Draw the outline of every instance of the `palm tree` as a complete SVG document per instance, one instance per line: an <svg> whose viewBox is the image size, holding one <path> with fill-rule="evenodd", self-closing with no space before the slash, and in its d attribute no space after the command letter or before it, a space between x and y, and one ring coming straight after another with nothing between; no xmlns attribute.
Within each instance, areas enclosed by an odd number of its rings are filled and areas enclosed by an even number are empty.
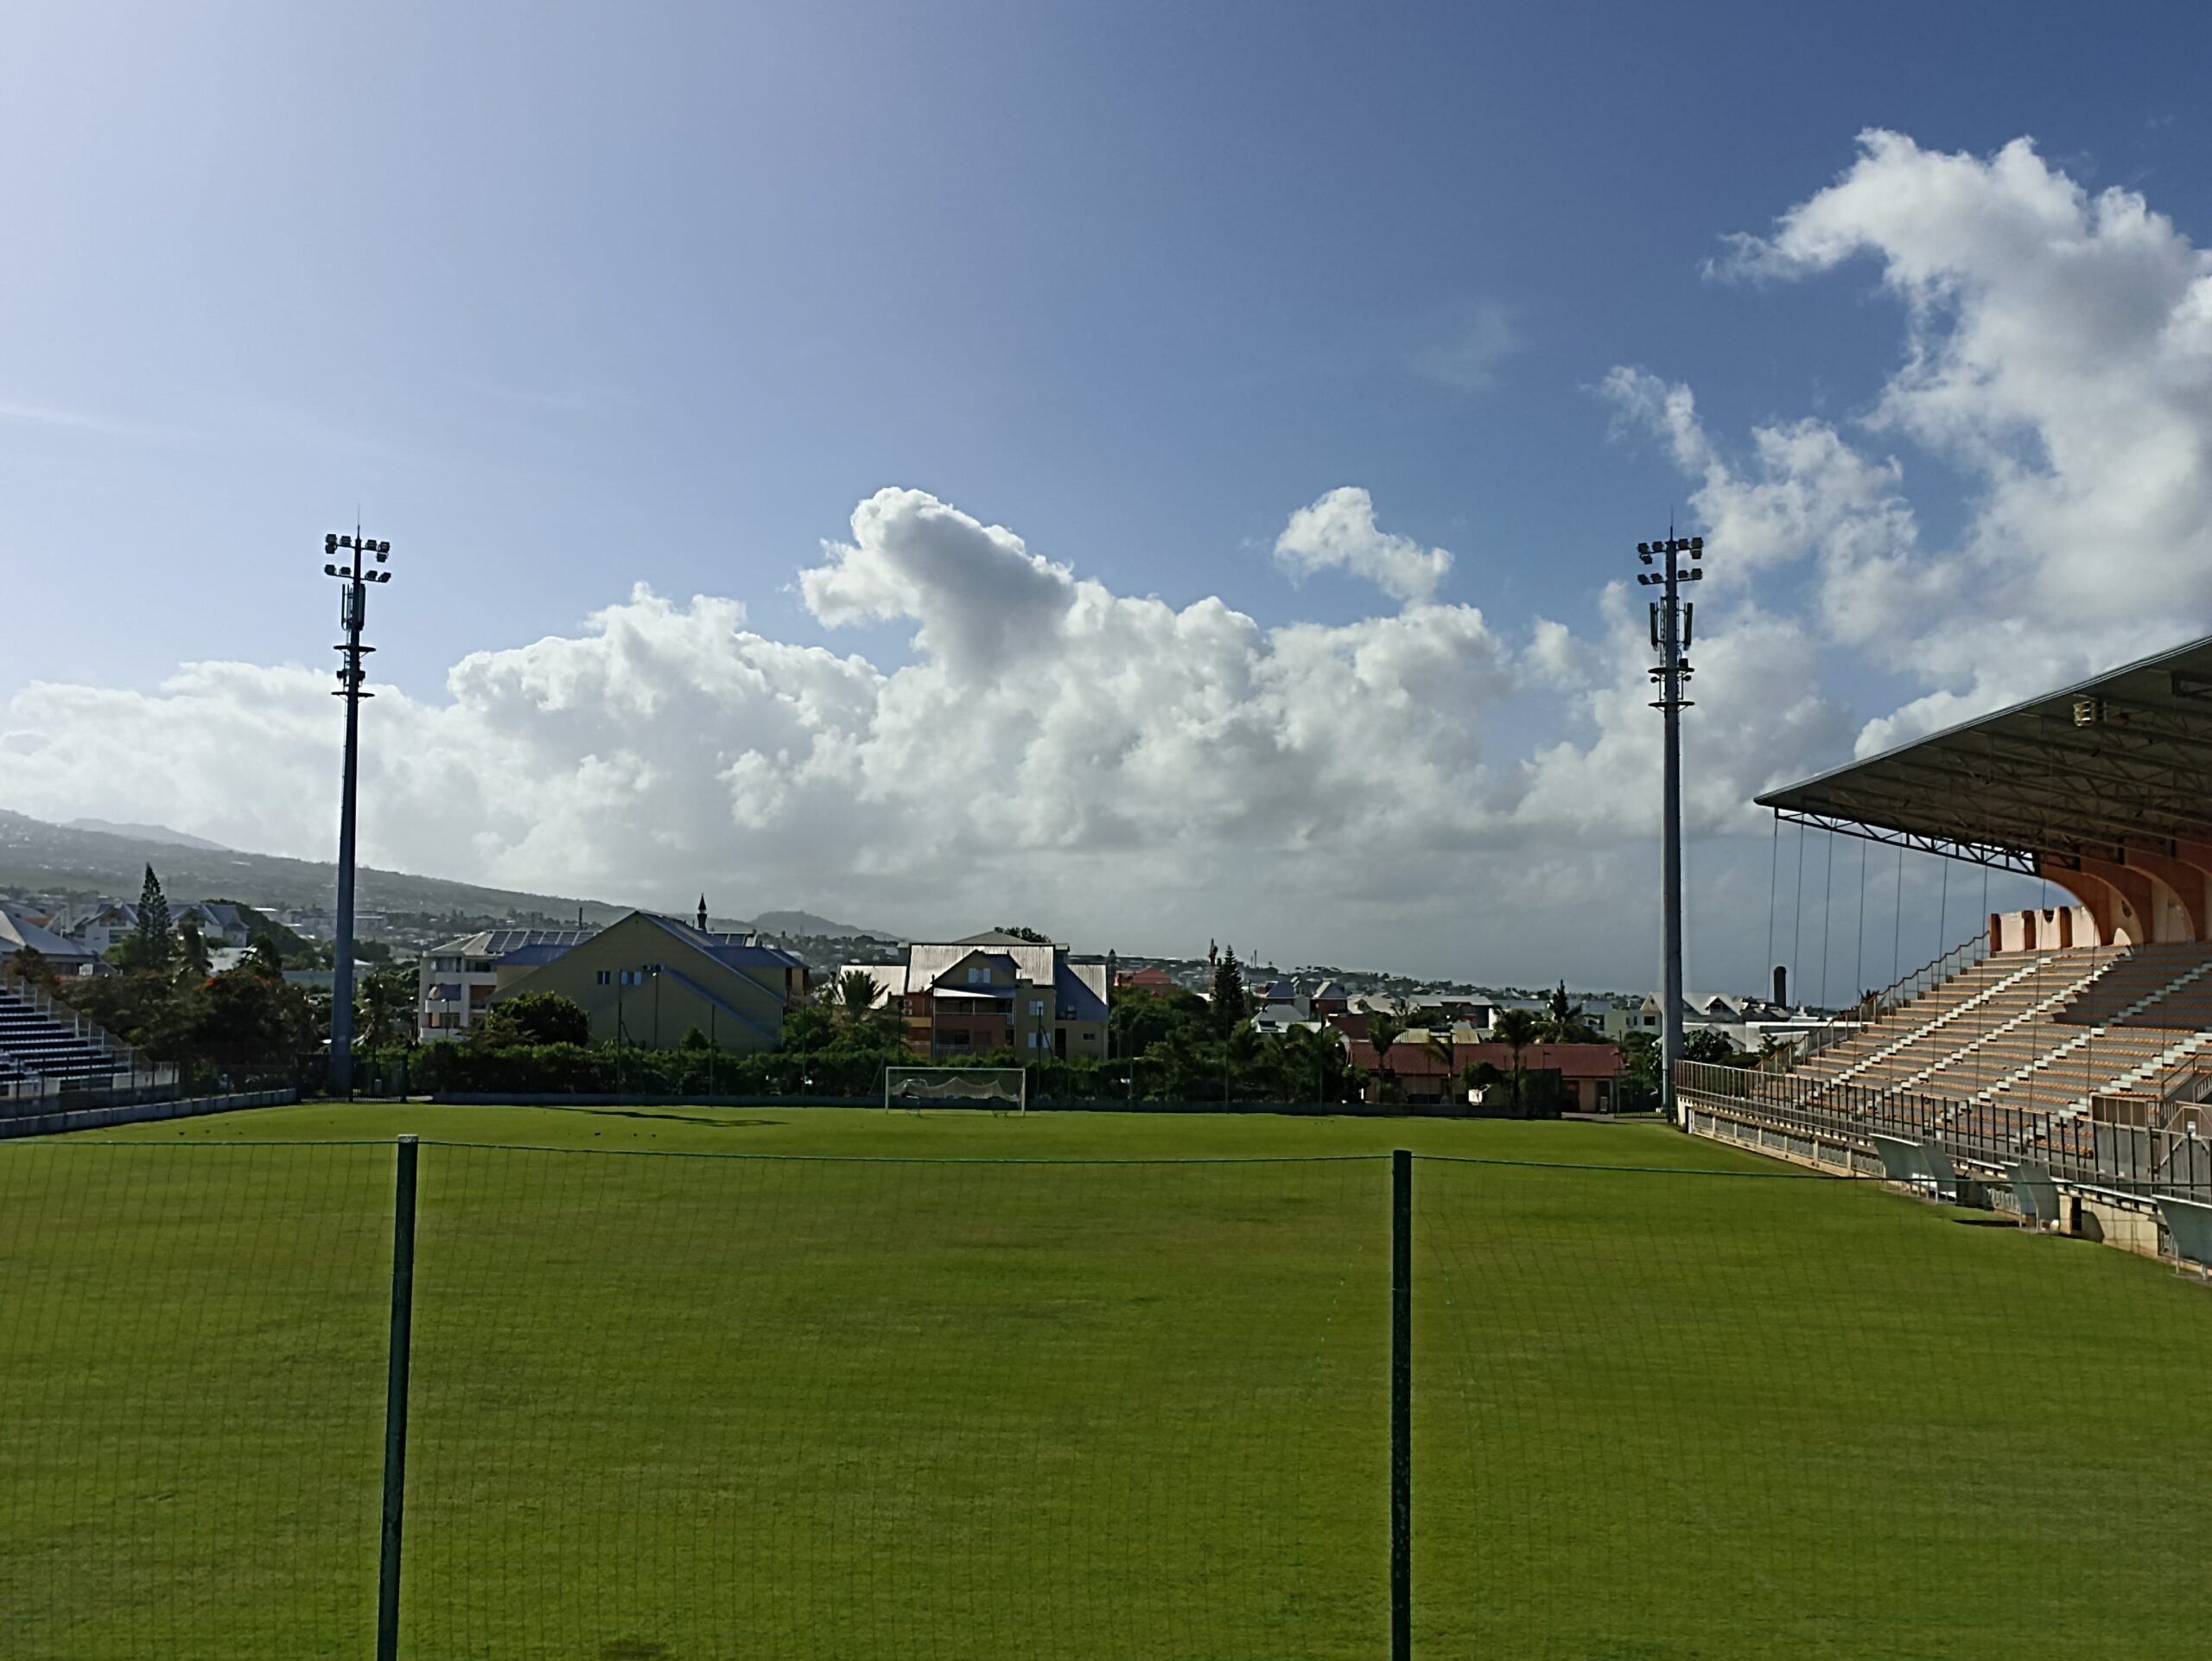
<svg viewBox="0 0 2212 1661"><path fill-rule="evenodd" d="M1521 1009L1510 1009L1497 1012L1491 1029L1497 1039L1510 1047L1512 1055L1512 1092L1514 1109L1516 1117L1521 1111L1522 1054L1524 1048L1539 1039L1540 1023L1535 1012Z"/></svg>
<svg viewBox="0 0 2212 1661"><path fill-rule="evenodd" d="M1567 991L1562 979L1553 992L1547 996L1543 1009L1536 1016L1537 1036L1541 1041L1558 1043L1597 1041L1599 1037L1581 1018L1581 1009Z"/></svg>
<svg viewBox="0 0 2212 1661"><path fill-rule="evenodd" d="M1442 1099L1448 1099L1451 1094L1453 1079L1453 1046L1451 1030L1448 1026L1441 1029L1432 1028L1427 1029L1424 1041L1424 1047L1430 1055L1440 1060L1443 1081Z"/></svg>
<svg viewBox="0 0 2212 1661"><path fill-rule="evenodd" d="M849 969L841 972L830 983L827 1000L849 1022L857 1025L875 1009L884 997L883 986L873 976L860 969Z"/></svg>
<svg viewBox="0 0 2212 1661"><path fill-rule="evenodd" d="M1379 1075L1378 1098L1386 1098L1395 1082L1389 1062L1389 1050L1406 1029L1404 1020L1396 1015L1376 1010L1369 1015L1368 1037L1376 1052Z"/></svg>

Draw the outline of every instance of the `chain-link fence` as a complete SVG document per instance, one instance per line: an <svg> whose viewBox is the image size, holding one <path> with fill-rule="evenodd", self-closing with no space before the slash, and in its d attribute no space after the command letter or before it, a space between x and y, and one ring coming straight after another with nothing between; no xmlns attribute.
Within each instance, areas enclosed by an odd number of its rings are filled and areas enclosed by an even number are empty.
<svg viewBox="0 0 2212 1661"><path fill-rule="evenodd" d="M474 1146L56 1142L0 1146L0 1651L19 1658L756 1657L1981 1656L2031 1644L2079 1656L2186 1652L2202 1626L2194 1528L2208 1473L2190 1414L2212 1362L2212 1295L2161 1265L1818 1177L1416 1160L934 1161L599 1153Z"/></svg>

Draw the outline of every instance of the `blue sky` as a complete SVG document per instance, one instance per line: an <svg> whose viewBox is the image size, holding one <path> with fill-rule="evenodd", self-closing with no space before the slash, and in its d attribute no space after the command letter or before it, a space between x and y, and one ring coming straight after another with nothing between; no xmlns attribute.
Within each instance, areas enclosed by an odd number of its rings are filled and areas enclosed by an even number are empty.
<svg viewBox="0 0 2212 1661"><path fill-rule="evenodd" d="M1854 165L1862 129L1982 159L2020 137L2076 186L2139 191L2190 240L2212 234L2202 13L2179 7L1971 9L1702 7L996 6L116 8L81 3L20 8L0 75L0 185L13 232L0 271L0 531L15 618L0 678L16 729L48 734L52 710L21 702L35 683L150 694L191 660L327 668L334 602L318 571L322 531L362 521L394 544L397 580L374 601L379 671L433 704L465 656L575 637L632 589L734 598L762 637L906 665L920 611L852 603L834 627L799 586L860 502L888 486L922 490L1119 595L1223 601L1263 627L1352 625L1376 612L1373 586L1346 569L1291 577L1274 551L1288 515L1341 486L1366 490L1382 531L1456 556L1436 599L1475 607L1510 652L1543 617L1605 649L1599 592L1670 512L1698 529L1697 472L1604 385L1618 366L1693 385L1703 427L1740 457L1759 424L1818 420L1852 437L1908 353L1908 308L1876 255L1775 280L1707 269ZM1978 665L1929 673L1844 631L1808 628L1798 644L1839 718L1806 740L1805 771L1840 759L1862 726L1935 690L1996 696ZM95 772L14 781L26 809L155 817L312 852L278 806L129 801ZM1922 544L1942 550L1971 531L1986 480L1923 430L1891 430L1864 449L1899 459ZM1488 688L1487 767L1593 731L1583 695L1520 673ZM563 867L447 841L451 874L556 882ZM893 891L823 871L757 903L884 904ZM1777 555L1753 599L1770 615L1806 606L1821 565ZM1313 955L1381 950L1390 937L1339 928ZM577 885L620 875L596 856L565 870ZM1413 952L1441 964L1470 949L1439 938Z"/></svg>

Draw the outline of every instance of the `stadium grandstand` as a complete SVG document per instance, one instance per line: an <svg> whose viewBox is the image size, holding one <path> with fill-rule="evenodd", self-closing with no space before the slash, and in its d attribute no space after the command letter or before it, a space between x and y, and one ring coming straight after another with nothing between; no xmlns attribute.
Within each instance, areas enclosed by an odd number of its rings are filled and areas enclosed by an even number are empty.
<svg viewBox="0 0 2212 1661"><path fill-rule="evenodd" d="M2057 904L1986 914L1973 938L1752 1069L1681 1064L1677 1091L1687 1127L1809 1163L1910 1180L1941 1193L2018 1207L2031 1218L2149 1251L2174 1224L2172 1201L2212 1201L2212 638L1759 797L1785 822L2044 880Z"/></svg>
<svg viewBox="0 0 2212 1661"><path fill-rule="evenodd" d="M56 1099L124 1091L156 1095L175 1093L178 1072L173 1065L155 1063L117 1041L102 1028L60 1003L39 987L16 977L0 975L0 1115L27 1111Z"/></svg>

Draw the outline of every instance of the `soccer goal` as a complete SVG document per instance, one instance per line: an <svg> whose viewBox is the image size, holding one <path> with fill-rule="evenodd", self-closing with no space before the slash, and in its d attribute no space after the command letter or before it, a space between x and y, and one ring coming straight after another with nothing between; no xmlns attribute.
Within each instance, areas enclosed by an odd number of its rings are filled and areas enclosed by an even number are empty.
<svg viewBox="0 0 2212 1661"><path fill-rule="evenodd" d="M884 1104L887 1111L900 1106L917 1113L928 1107L987 1108L998 1115L1025 1114L1027 1072L1024 1068L887 1066L884 1071Z"/></svg>

